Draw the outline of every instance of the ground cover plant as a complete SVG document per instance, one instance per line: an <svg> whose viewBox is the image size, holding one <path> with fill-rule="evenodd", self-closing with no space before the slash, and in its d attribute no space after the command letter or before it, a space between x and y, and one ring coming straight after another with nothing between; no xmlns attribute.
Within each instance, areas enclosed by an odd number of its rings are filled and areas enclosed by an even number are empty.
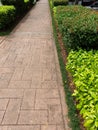
<svg viewBox="0 0 98 130"><path fill-rule="evenodd" d="M92 51L94 50L88 51L79 49L81 50L77 51L72 51L69 53L67 67L67 71L68 69L71 73L73 77L73 81L74 81L76 87L74 91L73 96L75 96L77 101L77 107L80 111L80 114L83 116L84 120L84 126L89 130L98 130L98 51Z"/></svg>

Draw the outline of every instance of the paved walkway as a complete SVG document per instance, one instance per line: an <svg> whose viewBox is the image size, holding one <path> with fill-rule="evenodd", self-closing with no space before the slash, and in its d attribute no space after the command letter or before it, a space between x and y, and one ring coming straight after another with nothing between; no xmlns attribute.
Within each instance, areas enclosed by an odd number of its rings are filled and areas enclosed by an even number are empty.
<svg viewBox="0 0 98 130"><path fill-rule="evenodd" d="M67 108L65 103L64 94L59 66L57 56L52 30L51 20L48 1L46 0L40 0L24 18L18 25L14 30L11 35L8 36L0 45L0 130L69 130L67 122Z"/></svg>

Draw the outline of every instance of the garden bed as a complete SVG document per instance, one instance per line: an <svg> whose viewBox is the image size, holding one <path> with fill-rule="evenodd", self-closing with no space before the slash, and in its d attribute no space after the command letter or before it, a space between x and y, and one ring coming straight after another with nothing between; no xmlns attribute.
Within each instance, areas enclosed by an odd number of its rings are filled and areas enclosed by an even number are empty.
<svg viewBox="0 0 98 130"><path fill-rule="evenodd" d="M86 7L78 6L66 6L68 7L62 6L55 7L51 6L52 2L50 0L51 10L53 10L54 8L53 18L56 29L56 32L58 35L56 42L58 39L58 43L60 46L60 50L57 49L59 54L60 52L63 59L63 63L66 67L66 62L67 64L67 76L65 76L66 79L67 77L67 81L65 80L68 84L68 85L70 89L73 94L69 95L68 99L67 100L73 97L73 101L75 105L77 108L78 117L80 118L80 128L74 127L73 126L75 126L75 119L74 118L74 122L72 122L72 114L70 120L71 120L71 126L73 130L80 130L78 129L85 130L85 129L92 130L97 130L98 128L98 118L97 114L98 102L97 93L98 88L97 81L98 75L96 69L97 71L98 63L98 50L97 52L98 46L98 14L95 12L85 8ZM64 69L62 72L63 80L64 80L64 76L63 73ZM65 89L65 93L67 94L67 89ZM70 106L68 102L67 103L69 108ZM67 55L68 53L68 58L66 61ZM61 63L60 64L62 67Z"/></svg>

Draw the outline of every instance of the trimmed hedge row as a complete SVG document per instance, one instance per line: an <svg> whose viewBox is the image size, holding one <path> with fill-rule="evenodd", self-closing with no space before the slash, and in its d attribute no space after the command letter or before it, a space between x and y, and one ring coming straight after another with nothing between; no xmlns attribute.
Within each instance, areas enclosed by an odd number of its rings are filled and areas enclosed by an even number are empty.
<svg viewBox="0 0 98 130"><path fill-rule="evenodd" d="M20 15L28 10L32 5L34 0L1 0L2 4L5 5L14 5L16 9L16 14L19 15Z"/></svg>
<svg viewBox="0 0 98 130"><path fill-rule="evenodd" d="M54 17L58 28L61 33L64 40L64 44L69 48L66 49L70 49L70 51L68 57L68 61L66 69L71 72L72 76L73 76L73 80L75 84L75 88L73 96L75 96L77 101L76 107L80 110L80 113L83 117L84 121L84 126L85 126L87 130L98 130L98 70L98 51L91 49L98 49L98 13L90 10L84 7L80 6L57 6L59 7L54 7ZM89 48L89 52L88 50Z"/></svg>
<svg viewBox="0 0 98 130"><path fill-rule="evenodd" d="M53 4L54 6L63 5L68 5L68 0L53 0Z"/></svg>
<svg viewBox="0 0 98 130"><path fill-rule="evenodd" d="M80 49L79 51L72 51L69 53L67 67L66 67L71 73L73 77L74 82L76 86L73 96L75 96L77 101L77 107L80 111L80 115L81 113L84 119L84 125L87 129L88 130L98 130L98 51L85 51Z"/></svg>
<svg viewBox="0 0 98 130"><path fill-rule="evenodd" d="M35 5L34 0L1 0L1 1L4 6L0 6L0 29L4 29L5 27L10 26L11 21L12 22L19 17L20 17L26 12L30 9L30 6L31 8L34 3Z"/></svg>
<svg viewBox="0 0 98 130"><path fill-rule="evenodd" d="M13 22L15 18L15 7L13 6L0 6L0 29L3 29L4 28Z"/></svg>
<svg viewBox="0 0 98 130"><path fill-rule="evenodd" d="M66 44L68 48L76 49L80 47L88 49L93 48L98 48L98 14L96 12L92 11L91 10L81 6L59 6L54 8L54 15L60 31L61 31L64 41Z"/></svg>

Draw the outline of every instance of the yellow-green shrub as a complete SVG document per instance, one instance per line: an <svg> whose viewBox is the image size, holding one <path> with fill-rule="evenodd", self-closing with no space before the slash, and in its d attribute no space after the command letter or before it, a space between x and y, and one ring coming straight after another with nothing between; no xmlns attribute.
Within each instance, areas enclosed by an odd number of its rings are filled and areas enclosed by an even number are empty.
<svg viewBox="0 0 98 130"><path fill-rule="evenodd" d="M79 51L72 51L69 53L67 67L66 67L71 73L73 77L73 80L75 84L76 88L74 91L73 97L74 96L75 96L77 101L77 107L82 115L84 119L84 125L87 129L88 130L98 130L98 51L85 51L80 49Z"/></svg>
<svg viewBox="0 0 98 130"><path fill-rule="evenodd" d="M5 27L10 25L12 21L13 22L15 18L15 7L13 6L0 6L0 29L6 28Z"/></svg>

